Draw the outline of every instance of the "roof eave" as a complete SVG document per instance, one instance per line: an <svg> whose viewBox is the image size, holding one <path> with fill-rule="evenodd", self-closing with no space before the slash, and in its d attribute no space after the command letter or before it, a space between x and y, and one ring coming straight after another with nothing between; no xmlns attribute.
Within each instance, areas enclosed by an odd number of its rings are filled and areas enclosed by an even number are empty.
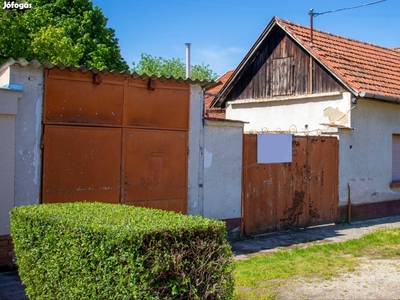
<svg viewBox="0 0 400 300"><path fill-rule="evenodd" d="M272 19L261 34L243 59L230 77L221 89L219 93L211 103L209 108L216 107L220 107L223 102L224 102L227 95L233 87L233 84L239 79L238 76L246 65L247 65L252 58L254 54L258 49L265 38L273 28L278 19L277 17L273 17Z"/></svg>

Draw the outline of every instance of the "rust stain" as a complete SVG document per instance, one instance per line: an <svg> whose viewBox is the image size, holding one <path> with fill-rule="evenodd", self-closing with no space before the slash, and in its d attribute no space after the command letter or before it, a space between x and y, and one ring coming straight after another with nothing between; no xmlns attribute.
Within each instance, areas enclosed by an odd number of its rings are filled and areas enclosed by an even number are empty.
<svg viewBox="0 0 400 300"><path fill-rule="evenodd" d="M242 213L245 229L244 233L249 235L258 234L284 229L290 229L312 225L335 222L337 221L338 162L338 141L336 137L324 137L325 143L321 142L322 137L304 137L294 136L292 145L294 154L292 163L278 164L261 164L254 168L243 170L243 196ZM244 134L243 165L248 165L256 161L256 152L257 146L256 135Z"/></svg>
<svg viewBox="0 0 400 300"><path fill-rule="evenodd" d="M77 72L55 68L45 71L45 82L43 118L43 170L42 203L70 202L83 200L130 204L170 210L187 214L188 140L190 97L190 85L166 81L149 82L156 89L149 91L147 82L129 77Z"/></svg>
<svg viewBox="0 0 400 300"><path fill-rule="evenodd" d="M296 189L294 196L292 200L292 206L290 207L286 207L283 212L283 215L288 217L280 219L280 221L282 224L283 229L290 229L297 228L301 226L300 221L300 217L303 213L305 192L303 191L297 191Z"/></svg>
<svg viewBox="0 0 400 300"><path fill-rule="evenodd" d="M320 216L318 208L313 205L315 204L311 201L310 200L309 209L309 215L311 219L320 219Z"/></svg>
<svg viewBox="0 0 400 300"><path fill-rule="evenodd" d="M323 169L321 172L320 180L321 186L324 186L324 175L325 171Z"/></svg>

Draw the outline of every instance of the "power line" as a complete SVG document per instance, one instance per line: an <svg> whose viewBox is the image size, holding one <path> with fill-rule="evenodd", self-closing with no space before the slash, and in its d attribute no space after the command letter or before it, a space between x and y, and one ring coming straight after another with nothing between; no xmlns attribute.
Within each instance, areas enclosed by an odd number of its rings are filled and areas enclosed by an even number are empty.
<svg viewBox="0 0 400 300"><path fill-rule="evenodd" d="M387 1L385 0L381 0L377 1L360 5L352 7L345 8L334 10L323 12L318 13L314 13L314 11L315 10L311 9L309 14L313 16L313 17L317 17L317 16L329 13L333 13L346 10L354 9L363 7L376 4L379 3Z"/></svg>

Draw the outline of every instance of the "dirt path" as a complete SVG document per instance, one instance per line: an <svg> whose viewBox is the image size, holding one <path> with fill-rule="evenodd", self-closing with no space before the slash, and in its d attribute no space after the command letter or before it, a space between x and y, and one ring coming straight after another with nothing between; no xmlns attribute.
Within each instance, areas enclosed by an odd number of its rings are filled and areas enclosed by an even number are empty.
<svg viewBox="0 0 400 300"><path fill-rule="evenodd" d="M276 291L276 299L375 299L380 299L384 300L395 299L400 299L400 259L384 259L370 260L363 258L360 262L360 266L353 272L346 273L329 279L313 278L303 278L291 279L281 286Z"/></svg>

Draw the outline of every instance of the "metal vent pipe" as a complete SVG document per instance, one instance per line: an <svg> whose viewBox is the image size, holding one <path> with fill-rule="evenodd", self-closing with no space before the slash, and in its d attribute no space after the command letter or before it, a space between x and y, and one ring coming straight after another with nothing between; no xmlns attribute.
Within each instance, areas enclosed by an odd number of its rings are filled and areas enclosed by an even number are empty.
<svg viewBox="0 0 400 300"><path fill-rule="evenodd" d="M191 43L185 43L186 47L186 78L189 78L190 76L191 67L190 62L190 49Z"/></svg>

